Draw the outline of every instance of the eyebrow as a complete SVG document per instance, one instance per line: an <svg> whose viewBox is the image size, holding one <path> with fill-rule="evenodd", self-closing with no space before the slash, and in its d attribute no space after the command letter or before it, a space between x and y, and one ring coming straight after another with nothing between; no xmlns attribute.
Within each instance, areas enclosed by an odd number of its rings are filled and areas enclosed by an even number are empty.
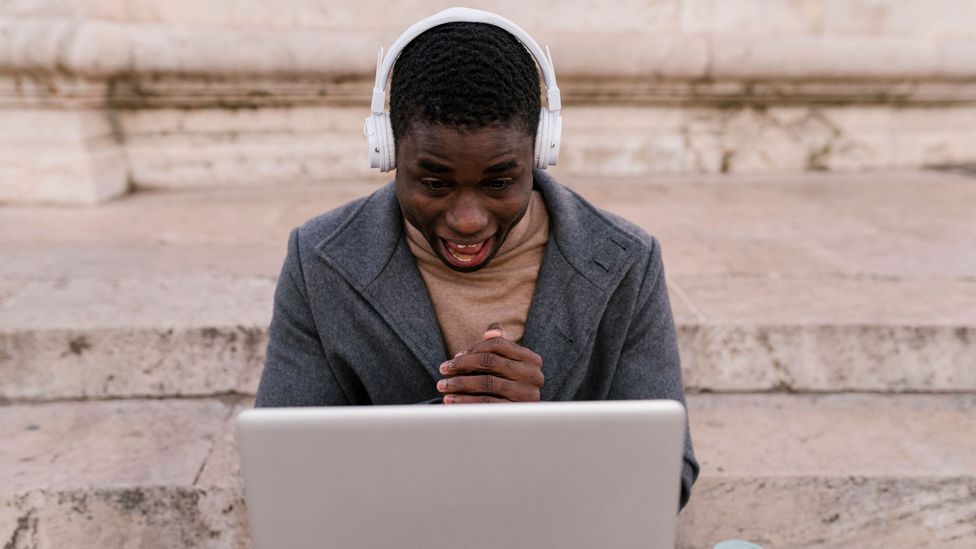
<svg viewBox="0 0 976 549"><path fill-rule="evenodd" d="M418 166L422 169L430 172L440 174L447 173L451 171L448 167L429 160L423 159L418 162Z"/></svg>
<svg viewBox="0 0 976 549"><path fill-rule="evenodd" d="M485 173L495 174L511 170L519 166L519 162L516 160L511 160L490 166L485 169Z"/></svg>
<svg viewBox="0 0 976 549"><path fill-rule="evenodd" d="M420 159L417 164L419 168L432 173L441 174L448 173L452 171L449 167L427 159ZM518 167L520 163L516 160L511 160L489 166L483 172L487 174L496 174L505 172Z"/></svg>

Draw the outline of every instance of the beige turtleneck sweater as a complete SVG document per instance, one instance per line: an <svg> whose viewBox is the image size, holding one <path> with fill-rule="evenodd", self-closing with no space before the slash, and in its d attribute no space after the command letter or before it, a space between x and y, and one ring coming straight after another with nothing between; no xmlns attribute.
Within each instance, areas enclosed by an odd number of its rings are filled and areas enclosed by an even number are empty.
<svg viewBox="0 0 976 549"><path fill-rule="evenodd" d="M499 322L505 330L507 338L516 342L521 340L549 232L548 214L541 193L533 191L526 213L509 233L500 250L488 265L476 271L463 273L452 270L437 257L420 231L404 220L408 244L429 292L441 329L449 357L479 342L490 323Z"/></svg>

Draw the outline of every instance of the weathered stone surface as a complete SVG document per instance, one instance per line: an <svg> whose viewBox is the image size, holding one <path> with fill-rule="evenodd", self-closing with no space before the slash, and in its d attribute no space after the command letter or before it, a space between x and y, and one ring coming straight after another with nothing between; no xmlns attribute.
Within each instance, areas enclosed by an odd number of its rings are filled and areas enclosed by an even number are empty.
<svg viewBox="0 0 976 549"><path fill-rule="evenodd" d="M685 388L690 391L849 391L912 392L921 391L976 392L976 368L972 350L976 335L975 327L905 326L871 326L725 325L704 323L699 325L679 325L678 336L685 376Z"/></svg>
<svg viewBox="0 0 976 549"><path fill-rule="evenodd" d="M227 393L253 394L256 390L267 341L266 326L238 326L204 326L193 328L139 328L48 330L11 334L0 334L0 370L6 377L2 384L0 400L41 401L55 399L217 395Z"/></svg>
<svg viewBox="0 0 976 549"><path fill-rule="evenodd" d="M28 282L5 303L0 321L0 331L40 329L70 329L84 326L123 329L153 328L162 329L222 325L227 319L236 319L237 325L248 326L265 324L270 317L272 297L275 283L273 279L260 277L206 276L175 276L166 277L117 277L46 279Z"/></svg>
<svg viewBox="0 0 976 549"><path fill-rule="evenodd" d="M855 279L966 281L976 273L976 258L968 244L976 235L970 212L976 207L976 189L971 178L912 172L874 174L738 175L724 177L672 176L622 180L567 177L574 188L592 201L642 225L661 240L669 275L770 276L838 276Z"/></svg>
<svg viewBox="0 0 976 549"><path fill-rule="evenodd" d="M0 446L0 485L7 496L27 491L80 490L98 487L192 486L226 421L231 410L227 404L214 400L130 400L126 401L49 403L34 405L13 405L0 407L2 442Z"/></svg>
<svg viewBox="0 0 976 549"><path fill-rule="evenodd" d="M122 149L115 138L108 116L101 110L41 109L0 111L0 203L57 203L94 204L127 192L127 171Z"/></svg>
<svg viewBox="0 0 976 549"><path fill-rule="evenodd" d="M972 4L966 0L941 0L936 10L928 0L804 0L792 2L773 0L663 0L618 2L612 11L593 10L591 4L575 1L565 2L559 10L533 9L516 0L489 0L478 5L516 19L530 31L576 29L584 22L588 28L645 30L655 33L712 33L830 35L908 35L946 38L976 36L970 22L974 14ZM353 3L322 4L313 0L292 0L274 10L260 2L215 0L203 6L183 0L160 3L144 0L89 0L69 3L53 0L7 1L2 12L9 16L51 17L77 16L178 26L290 29L300 28L318 30L335 28L388 27L395 29L425 13L432 13L453 4L442 0L424 0L405 5L393 5L376 0ZM373 19L365 19L364 14L374 15Z"/></svg>
<svg viewBox="0 0 976 549"><path fill-rule="evenodd" d="M247 549L251 546L247 530L236 510L243 504L240 491L230 492L220 489L145 487L30 492L7 499L0 508L0 538L12 549L57 549L65 547L177 548Z"/></svg>
<svg viewBox="0 0 976 549"><path fill-rule="evenodd" d="M262 254L272 247L279 267L290 230L312 217L353 199L367 195L378 187L374 184L348 180L336 184L295 186L284 189L252 188L217 189L197 189L192 192L137 193L117 202L89 209L58 207L0 207L0 245L18 246L21 254L31 245L59 244L77 247L80 254L92 246L112 246L108 253L115 253L119 245L130 251L141 247L145 253L179 261L175 256L186 246L219 245L225 249L205 273L220 273L226 256L239 252ZM45 263L69 267L71 263L52 256ZM196 248L197 264L204 263L201 248ZM47 276L35 270L32 276ZM202 271L194 267L188 274ZM241 271L253 275L255 271Z"/></svg>
<svg viewBox="0 0 976 549"><path fill-rule="evenodd" d="M737 277L673 275L670 282L679 286L706 321L747 325L808 325L912 326L957 327L976 326L976 295L973 282L968 280L934 280L830 277L776 276L743 276Z"/></svg>
<svg viewBox="0 0 976 549"><path fill-rule="evenodd" d="M961 22L976 17L973 6L958 1L941 9L927 9L917 2L862 2L847 6L821 0L788 3L768 1L665 0L652 2L623 1L605 13L584 2L565 2L558 10L538 9L513 1L490 2L482 7L511 17L541 42L553 44L557 66L565 66L569 73L643 75L653 71L668 77L712 78L729 70L769 78L800 75L870 77L880 75L895 79L908 67L910 76L926 78L958 73L938 56L940 39L951 38L957 43L970 43L976 35ZM370 1L334 9L311 1L291 2L287 9L272 9L253 3L246 9L225 2L202 10L179 1L166 9L143 2L106 7L99 2L82 2L69 8L47 4L44 8L5 6L0 65L17 69L58 69L85 74L110 75L121 71L194 74L273 73L368 74L376 47L389 44L408 25L451 4L437 0L398 8ZM950 58L972 75L973 60L961 55ZM614 55L592 55L594 51L615 51ZM335 47L319 48L323 38Z"/></svg>
<svg viewBox="0 0 976 549"><path fill-rule="evenodd" d="M705 108L685 104L617 106L611 97L602 99L603 106L568 105L565 111L563 149L556 173L578 178L637 177L661 173L793 173L808 170L849 170L911 168L920 166L964 163L976 158L976 138L970 130L976 123L976 109L970 105L894 108L865 105L842 107L795 105L772 107ZM275 107L232 110L209 107L123 111L115 118L123 135L127 174L135 188L194 188L214 186L274 186L358 178L380 183L389 177L367 167L361 130L367 106L360 101L359 106ZM39 182L30 177L33 164L10 162L11 180ZM149 97L170 97L163 89Z"/></svg>
<svg viewBox="0 0 976 549"><path fill-rule="evenodd" d="M951 477L976 476L976 422L972 421L976 408L976 395L919 395L841 394L804 395L737 394L733 395L691 395L688 404L693 439L702 441L698 455L705 474L728 477L759 474L767 476L832 476L843 470L843 475L890 477L932 474Z"/></svg>
<svg viewBox="0 0 976 549"><path fill-rule="evenodd" d="M245 548L250 546L239 488L224 488L233 482L212 485L202 481L202 470L218 444L223 445L227 423L236 406L217 401L133 401L70 403L0 407L2 438L0 451L0 538L12 549L52 549L62 547L196 547ZM236 468L227 468L224 475L236 476Z"/></svg>
<svg viewBox="0 0 976 549"><path fill-rule="evenodd" d="M702 464L702 477L696 485L688 508L681 514L679 547L709 547L721 539L748 539L768 547L969 547L976 536L976 447L976 396L794 395L694 395L689 398L689 411L696 452Z"/></svg>
<svg viewBox="0 0 976 549"><path fill-rule="evenodd" d="M361 130L368 108L366 104L364 108L286 108L237 111L233 113L214 109L202 109L191 112L172 110L133 113L119 118L128 136L126 148L136 186L146 188L177 188L224 185L283 185L355 178L385 181L390 177L370 169L366 157L366 145Z"/></svg>
<svg viewBox="0 0 976 549"><path fill-rule="evenodd" d="M67 398L102 398L116 396L190 395L255 391L266 344L266 329L270 316L274 279L192 278L175 276L167 279L127 278L75 278L48 283L32 282L0 306L0 374L4 379L0 396L7 399L36 400Z"/></svg>
<svg viewBox="0 0 976 549"><path fill-rule="evenodd" d="M857 547L861 548L920 547L971 548L976 535L973 526L976 516L973 502L976 497L976 481L972 475L964 477L912 478L848 476L839 475L835 477L758 477L720 478L705 476L696 485L692 502L679 518L678 547L690 549L709 548L720 540L745 539L769 549L804 547L816 548Z"/></svg>

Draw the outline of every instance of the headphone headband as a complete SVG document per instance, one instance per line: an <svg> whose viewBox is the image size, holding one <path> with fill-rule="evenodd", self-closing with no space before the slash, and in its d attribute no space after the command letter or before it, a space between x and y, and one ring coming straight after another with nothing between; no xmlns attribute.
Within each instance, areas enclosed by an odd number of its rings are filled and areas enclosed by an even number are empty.
<svg viewBox="0 0 976 549"><path fill-rule="evenodd" d="M522 29L511 21L492 13L468 8L450 8L425 19L409 27L393 44L385 57L383 47L379 50L376 73L371 102L371 115L365 119L363 131L368 140L370 165L384 172L396 169L395 146L390 114L385 111L386 97L386 85L394 64L405 46L423 32L440 25L455 22L483 23L501 28L519 40L532 56L542 73L547 91L547 106L541 109L534 148L534 167L541 169L557 164L560 148L562 123L560 114L561 100L548 47L545 51Z"/></svg>
<svg viewBox="0 0 976 549"><path fill-rule="evenodd" d="M533 57L541 70L547 91L547 107L550 112L558 112L561 108L561 99L548 46L544 52L537 42L520 27L504 17L489 12L468 8L457 7L447 9L413 24L392 44L385 57L383 47L379 50L376 73L371 104L371 112L378 114L385 112L386 94L386 84L393 66L405 46L415 38L427 30L446 23L459 22L484 23L499 27L513 35L523 44Z"/></svg>

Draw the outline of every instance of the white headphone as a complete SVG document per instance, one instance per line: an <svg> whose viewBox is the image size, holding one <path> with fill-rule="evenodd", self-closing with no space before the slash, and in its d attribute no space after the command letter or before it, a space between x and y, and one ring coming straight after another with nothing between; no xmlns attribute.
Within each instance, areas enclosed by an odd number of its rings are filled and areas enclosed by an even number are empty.
<svg viewBox="0 0 976 549"><path fill-rule="evenodd" d="M386 95L386 84L394 63L405 46L420 34L438 25L455 22L487 23L502 28L519 40L533 56L543 75L547 92L547 105L541 109L534 153L535 166L541 169L556 164L559 154L562 122L560 116L561 102L548 45L545 51L521 28L512 22L498 15L489 12L467 8L456 7L445 10L412 25L394 42L385 58L382 46L379 51L376 74L371 103L371 115L366 119L363 131L368 140L370 165L386 173L396 168L394 139L389 113L385 111Z"/></svg>

